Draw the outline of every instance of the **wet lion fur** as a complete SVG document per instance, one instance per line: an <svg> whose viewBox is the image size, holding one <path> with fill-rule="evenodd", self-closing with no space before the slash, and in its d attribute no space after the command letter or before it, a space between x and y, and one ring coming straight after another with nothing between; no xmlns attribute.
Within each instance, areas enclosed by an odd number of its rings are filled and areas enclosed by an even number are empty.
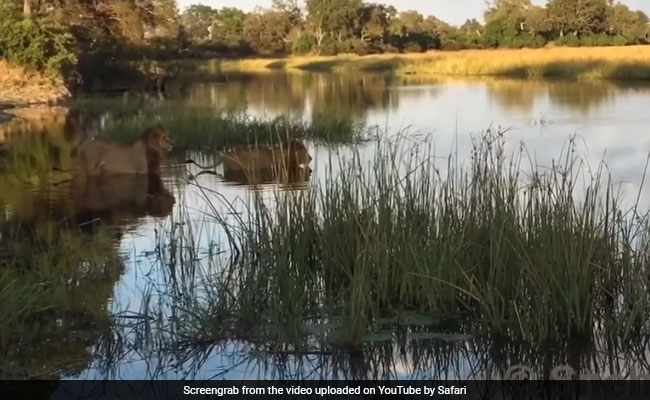
<svg viewBox="0 0 650 400"><path fill-rule="evenodd" d="M221 155L221 162L223 163L224 173L231 171L236 171L251 172L257 170L268 170L279 171L295 169L306 169L311 161L311 157L305 145L301 142L297 140L293 140L280 145L264 147L258 146L243 146L232 149L225 152Z"/></svg>
<svg viewBox="0 0 650 400"><path fill-rule="evenodd" d="M131 144L121 144L96 139L88 140L79 147L77 154L79 173L90 178L103 175L116 175L125 174L134 175L159 173L161 162L165 155L173 149L174 143L170 137L168 131L161 125L156 125L145 130L142 134L140 139Z"/></svg>

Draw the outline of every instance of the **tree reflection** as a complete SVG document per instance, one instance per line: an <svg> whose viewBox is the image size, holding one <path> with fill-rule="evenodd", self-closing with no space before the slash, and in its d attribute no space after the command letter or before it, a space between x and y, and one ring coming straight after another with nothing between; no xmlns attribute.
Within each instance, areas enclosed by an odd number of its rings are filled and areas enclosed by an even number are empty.
<svg viewBox="0 0 650 400"><path fill-rule="evenodd" d="M399 105L395 92L388 89L396 81L391 75L354 73L346 74L288 73L269 73L253 75L238 74L226 77L225 83L217 85L212 84L196 85L189 90L186 101L191 104L204 106L208 104L217 109L232 112L246 111L259 114L275 115L279 114L310 118L314 120L345 120L363 122L370 110L386 110L390 107L395 108Z"/></svg>

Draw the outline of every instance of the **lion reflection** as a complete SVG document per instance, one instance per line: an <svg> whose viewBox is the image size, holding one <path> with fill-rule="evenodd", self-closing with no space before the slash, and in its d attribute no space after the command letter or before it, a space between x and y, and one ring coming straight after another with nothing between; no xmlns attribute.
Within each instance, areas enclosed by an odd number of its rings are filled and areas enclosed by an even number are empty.
<svg viewBox="0 0 650 400"><path fill-rule="evenodd" d="M72 194L76 217L80 223L97 222L112 225L122 225L136 219L148 216L161 218L170 215L175 203L175 198L165 187L160 176L156 174L140 175L126 175L89 177L76 185Z"/></svg>

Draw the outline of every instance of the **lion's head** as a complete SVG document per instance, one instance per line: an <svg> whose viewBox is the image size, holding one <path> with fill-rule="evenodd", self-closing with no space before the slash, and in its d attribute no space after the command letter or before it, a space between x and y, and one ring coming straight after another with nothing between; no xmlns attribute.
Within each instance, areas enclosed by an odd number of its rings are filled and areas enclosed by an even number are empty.
<svg viewBox="0 0 650 400"><path fill-rule="evenodd" d="M307 147L300 141L294 139L289 142L285 144L286 150L288 151L289 155L290 164L296 166L300 168L307 168L312 158L309 153Z"/></svg>
<svg viewBox="0 0 650 400"><path fill-rule="evenodd" d="M142 135L142 139L148 149L152 150L157 153L161 155L168 153L172 151L174 147L174 142L171 138L168 131L161 125L159 124L145 130Z"/></svg>

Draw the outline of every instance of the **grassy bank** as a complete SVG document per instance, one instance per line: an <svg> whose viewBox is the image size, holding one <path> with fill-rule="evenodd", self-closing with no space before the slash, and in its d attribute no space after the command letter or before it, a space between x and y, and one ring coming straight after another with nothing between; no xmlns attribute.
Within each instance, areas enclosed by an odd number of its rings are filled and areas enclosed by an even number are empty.
<svg viewBox="0 0 650 400"><path fill-rule="evenodd" d="M342 71L346 70L379 71L390 71L403 74L428 76L445 75L472 76L554 77L588 79L650 79L650 46L629 46L625 47L556 48L528 49L469 50L454 52L432 52L424 54L389 54L365 56L313 57L297 57L282 59L248 59L228 62L224 62L224 69L247 71L258 71L278 69L318 71Z"/></svg>
<svg viewBox="0 0 650 400"><path fill-rule="evenodd" d="M5 104L18 104L23 105L41 103L50 103L57 102L64 99L69 96L69 92L65 87L61 78L54 76L49 76L44 73L29 70L25 68L12 65L5 61L0 60L0 105Z"/></svg>

